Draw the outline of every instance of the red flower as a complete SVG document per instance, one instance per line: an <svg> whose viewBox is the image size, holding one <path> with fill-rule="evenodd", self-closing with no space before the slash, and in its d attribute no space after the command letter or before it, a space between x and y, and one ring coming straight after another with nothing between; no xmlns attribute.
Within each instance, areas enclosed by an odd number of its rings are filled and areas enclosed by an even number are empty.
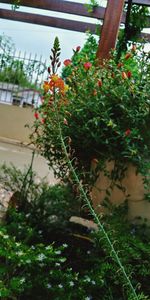
<svg viewBox="0 0 150 300"><path fill-rule="evenodd" d="M34 117L37 119L39 119L39 115L36 111L34 114Z"/></svg>
<svg viewBox="0 0 150 300"><path fill-rule="evenodd" d="M125 132L125 135L128 136L131 134L131 130L129 129L128 128Z"/></svg>
<svg viewBox="0 0 150 300"><path fill-rule="evenodd" d="M127 72L127 76L129 79L133 76L132 75L131 71L129 71Z"/></svg>
<svg viewBox="0 0 150 300"><path fill-rule="evenodd" d="M93 65L89 62L85 62L87 63L83 63L85 64L83 65L86 70L89 70L92 66Z"/></svg>
<svg viewBox="0 0 150 300"><path fill-rule="evenodd" d="M98 86L101 87L102 85L102 80L99 79L98 82Z"/></svg>
<svg viewBox="0 0 150 300"><path fill-rule="evenodd" d="M125 56L125 58L126 60L130 58L132 56L131 53L127 53Z"/></svg>
<svg viewBox="0 0 150 300"><path fill-rule="evenodd" d="M81 48L82 47L78 46L76 48L76 52L79 52Z"/></svg>
<svg viewBox="0 0 150 300"><path fill-rule="evenodd" d="M65 66L67 66L71 64L71 60L69 59L67 59L63 62Z"/></svg>

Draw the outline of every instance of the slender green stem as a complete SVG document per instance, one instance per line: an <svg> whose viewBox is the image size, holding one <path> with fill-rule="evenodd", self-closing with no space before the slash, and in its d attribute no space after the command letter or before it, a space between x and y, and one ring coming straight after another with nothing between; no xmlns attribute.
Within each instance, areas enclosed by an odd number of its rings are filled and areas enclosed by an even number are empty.
<svg viewBox="0 0 150 300"><path fill-rule="evenodd" d="M71 171L75 181L78 185L80 192L82 195L89 209L91 214L94 218L95 221L106 240L108 245L110 249L110 251L113 255L115 260L119 266L123 275L126 280L128 286L129 286L134 297L134 300L138 300L138 296L131 282L129 277L126 272L124 266L123 266L119 257L104 227L95 211L92 206L91 203L90 199L88 198L86 193L81 182L80 181L76 172L68 155L67 149L62 135L62 131L61 129L59 117L57 112L57 114L60 138L61 142L63 151L66 158L67 163L70 170Z"/></svg>

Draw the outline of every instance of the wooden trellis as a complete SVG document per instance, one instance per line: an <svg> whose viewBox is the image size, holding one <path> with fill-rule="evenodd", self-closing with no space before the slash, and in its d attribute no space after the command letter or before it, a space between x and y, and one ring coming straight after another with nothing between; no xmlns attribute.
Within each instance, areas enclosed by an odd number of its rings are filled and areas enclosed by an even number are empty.
<svg viewBox="0 0 150 300"><path fill-rule="evenodd" d="M24 6L52 11L54 11L81 16L94 18L99 20L103 20L103 25L101 31L101 36L97 53L98 58L102 59L108 57L110 50L115 47L117 37L120 23L125 23L125 14L123 10L124 3L128 3L128 0L108 0L107 6L106 10L104 7L96 7L92 13L88 12L84 4L74 2L59 0L21 0L21 6ZM14 11L10 9L0 9L0 18L17 21L19 21L41 25L60 28L65 29L82 32L89 30L94 33L96 29L96 25L94 24L83 22L54 17L37 14L22 12L18 11ZM150 6L150 0L133 0L132 3L140 5ZM10 4L12 2L9 0L0 0L0 3ZM150 41L150 34L142 34L148 39L146 40ZM149 25L150 27L150 20L148 20Z"/></svg>

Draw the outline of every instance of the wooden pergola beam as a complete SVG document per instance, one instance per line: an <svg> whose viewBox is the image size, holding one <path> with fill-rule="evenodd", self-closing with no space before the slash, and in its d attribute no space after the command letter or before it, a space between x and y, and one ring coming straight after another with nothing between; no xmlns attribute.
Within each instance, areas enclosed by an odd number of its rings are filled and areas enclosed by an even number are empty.
<svg viewBox="0 0 150 300"><path fill-rule="evenodd" d="M28 13L24 13L19 11L14 11L6 9L0 9L0 18L15 21L20 21L22 22L46 26L60 28L68 30L76 31L81 32L85 32L88 30L90 30L90 32L95 33L95 32L97 28L97 25L89 23L82 22L69 20L66 20L62 18L49 17L44 15L40 15ZM150 36L149 34L143 35L145 34L140 35L146 37L150 42ZM101 27L98 24L98 26L100 29Z"/></svg>
<svg viewBox="0 0 150 300"><path fill-rule="evenodd" d="M135 4L139 5L150 6L150 0L133 0L132 3ZM125 0L125 3L128 3L128 0Z"/></svg>
<svg viewBox="0 0 150 300"><path fill-rule="evenodd" d="M81 3L67 1L59 0L44 0L44 4L42 0L37 0L39 1L34 0L30 1L31 0L21 0L21 5L25 6L31 6L33 2L35 6L36 4L37 6L37 8L42 5L43 8L41 9L47 9L49 8L47 7L52 5L54 7L60 5L61 5L63 9L64 5L65 4L69 7L69 5L71 10L73 6L77 8L77 11L79 7L85 14L85 10L87 11L84 4L79 4ZM133 0L132 3L135 4L139 5L150 6L150 0ZM10 0L1 0L0 3L12 4L12 1ZM125 3L128 3L128 0L125 0ZM63 3L64 1L65 3ZM27 4L28 2L28 5ZM46 7L48 8L45 8ZM89 13L88 14L89 16ZM92 14L93 16L93 13Z"/></svg>
<svg viewBox="0 0 150 300"><path fill-rule="evenodd" d="M89 32L95 33L96 31L96 27L98 27L94 24L83 22L71 20L60 18L47 16L43 15L28 13L17 11L10 10L6 9L0 9L0 18L9 20L25 22L26 23L30 23L34 24L41 25L63 29L72 30L72 31L85 32L89 30L91 31Z"/></svg>
<svg viewBox="0 0 150 300"><path fill-rule="evenodd" d="M93 18L102 19L104 18L105 10L105 8L100 6L98 7L91 13L88 12L86 7L85 5L80 3L67 1L61 0L31 0L21 0L20 6L32 7L35 8L53 11L70 14L73 14L81 16L89 17ZM9 0L1 0L0 2L3 3L7 4L11 4L13 3Z"/></svg>
<svg viewBox="0 0 150 300"><path fill-rule="evenodd" d="M106 10L104 18L104 22L102 28L99 44L97 52L97 57L100 63L105 59L109 58L109 56L111 49L115 48L120 24L123 11L124 4L124 0L109 0L107 4Z"/></svg>
<svg viewBox="0 0 150 300"><path fill-rule="evenodd" d="M36 0L21 0L20 6L30 7L33 8L42 9L46 10L53 11L81 16L99 19L102 20L104 19L105 11L105 7L103 7L99 6L94 9L93 12L89 13L85 5L77 2L73 2L61 0ZM0 3L11 4L12 4L12 1L10 0L0 0ZM125 23L125 12L122 17L122 23Z"/></svg>

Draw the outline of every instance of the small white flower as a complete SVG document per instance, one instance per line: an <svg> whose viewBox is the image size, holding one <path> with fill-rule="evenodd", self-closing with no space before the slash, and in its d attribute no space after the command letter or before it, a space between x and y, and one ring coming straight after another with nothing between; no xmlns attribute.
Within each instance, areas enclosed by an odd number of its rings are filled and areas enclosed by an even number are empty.
<svg viewBox="0 0 150 300"><path fill-rule="evenodd" d="M61 250L57 250L56 252L55 250L55 254L60 255L61 254Z"/></svg>
<svg viewBox="0 0 150 300"><path fill-rule="evenodd" d="M69 284L72 288L74 286L74 282L72 281L70 281Z"/></svg>
<svg viewBox="0 0 150 300"><path fill-rule="evenodd" d="M53 286L51 284L47 284L47 288L49 289Z"/></svg>
<svg viewBox="0 0 150 300"><path fill-rule="evenodd" d="M86 276L84 280L86 282L91 282L91 281L90 277Z"/></svg>
<svg viewBox="0 0 150 300"><path fill-rule="evenodd" d="M25 278L21 278L23 279L20 279L20 283L23 284L25 282Z"/></svg>
<svg viewBox="0 0 150 300"><path fill-rule="evenodd" d="M63 288L63 285L61 284L58 285L59 288Z"/></svg>
<svg viewBox="0 0 150 300"><path fill-rule="evenodd" d="M16 242L16 245L18 248L21 244L22 243Z"/></svg>
<svg viewBox="0 0 150 300"><path fill-rule="evenodd" d="M26 262L28 264L32 263L31 262L31 260L27 259Z"/></svg>
<svg viewBox="0 0 150 300"><path fill-rule="evenodd" d="M44 267L45 264L44 263L40 263L39 265L40 267Z"/></svg>
<svg viewBox="0 0 150 300"><path fill-rule="evenodd" d="M60 263L55 263L55 266L60 266Z"/></svg>
<svg viewBox="0 0 150 300"><path fill-rule="evenodd" d="M22 256L24 254L23 251L19 251L16 253L18 256Z"/></svg>
<svg viewBox="0 0 150 300"><path fill-rule="evenodd" d="M64 262L66 261L66 258L61 258L59 261L63 263Z"/></svg>
<svg viewBox="0 0 150 300"><path fill-rule="evenodd" d="M93 279L91 282L94 286L96 283Z"/></svg>
<svg viewBox="0 0 150 300"><path fill-rule="evenodd" d="M62 246L65 248L69 247L68 246L65 242Z"/></svg>
<svg viewBox="0 0 150 300"><path fill-rule="evenodd" d="M87 300L92 300L92 297L90 296L88 296L84 299Z"/></svg>
<svg viewBox="0 0 150 300"><path fill-rule="evenodd" d="M51 246L49 245L50 246L46 246L45 249L47 250L51 250Z"/></svg>
<svg viewBox="0 0 150 300"><path fill-rule="evenodd" d="M38 261L42 261L47 257L42 253L38 255L37 258Z"/></svg>
<svg viewBox="0 0 150 300"><path fill-rule="evenodd" d="M88 250L87 253L88 255L91 254L91 251Z"/></svg>
<svg viewBox="0 0 150 300"><path fill-rule="evenodd" d="M3 235L4 240L5 239L8 239L10 237L7 235Z"/></svg>

